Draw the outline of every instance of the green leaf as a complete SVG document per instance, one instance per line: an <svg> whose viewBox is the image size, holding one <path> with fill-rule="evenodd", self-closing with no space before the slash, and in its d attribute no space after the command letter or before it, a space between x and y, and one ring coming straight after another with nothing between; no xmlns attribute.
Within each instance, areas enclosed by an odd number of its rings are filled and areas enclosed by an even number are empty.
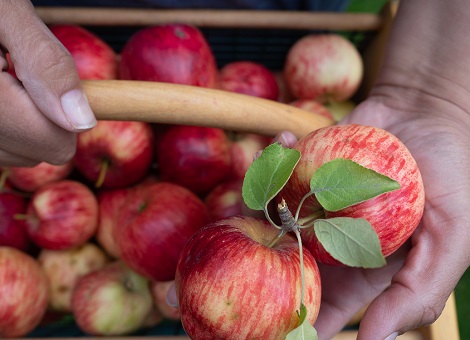
<svg viewBox="0 0 470 340"><path fill-rule="evenodd" d="M323 219L316 220L314 224L314 230L316 237L330 255L337 260L344 264L353 267L374 268L383 267L386 263L385 258L382 253L379 239L377 234L368 221L364 219L344 217L337 217L339 218Z"/></svg>
<svg viewBox="0 0 470 340"><path fill-rule="evenodd" d="M307 315L307 311L306 307L302 303L301 308L299 315L299 326L287 334L286 340L297 340L301 339L310 340L318 340L317 333L315 329L310 323L306 317Z"/></svg>
<svg viewBox="0 0 470 340"><path fill-rule="evenodd" d="M329 162L325 163L316 170L311 179L310 184L311 192L314 192L317 199L324 209L330 211L337 211L347 207L370 199L384 193L398 189L400 186L398 182L373 170L366 168L351 160L341 158L337 158Z"/></svg>
<svg viewBox="0 0 470 340"><path fill-rule="evenodd" d="M266 210L267 205L284 186L290 177L294 169L300 158L300 152L296 150L287 148L278 143L273 143L264 149L262 153L249 167L245 175L242 190L243 199L249 208L255 210Z"/></svg>

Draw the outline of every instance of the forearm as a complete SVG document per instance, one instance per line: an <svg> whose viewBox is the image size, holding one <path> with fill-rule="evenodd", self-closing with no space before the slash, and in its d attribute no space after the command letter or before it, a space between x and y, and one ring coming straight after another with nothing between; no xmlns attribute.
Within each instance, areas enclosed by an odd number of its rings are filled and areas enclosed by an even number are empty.
<svg viewBox="0 0 470 340"><path fill-rule="evenodd" d="M438 0L402 0L400 4L394 23L385 55L383 67L372 94L383 94L392 87L396 95L411 102L405 102L401 105L413 106L424 97L440 98L470 114L470 64L469 60L470 52L470 40L466 37L470 31L470 8L465 0L442 1Z"/></svg>

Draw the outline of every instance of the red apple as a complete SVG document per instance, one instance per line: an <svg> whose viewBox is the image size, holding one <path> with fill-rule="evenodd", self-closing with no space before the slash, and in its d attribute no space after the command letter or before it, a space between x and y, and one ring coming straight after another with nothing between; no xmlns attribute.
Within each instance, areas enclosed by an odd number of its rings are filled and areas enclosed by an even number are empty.
<svg viewBox="0 0 470 340"><path fill-rule="evenodd" d="M218 74L217 66L211 49L205 37L199 29L191 25L183 24L167 24L144 28L132 35L121 51L120 74L121 79L155 81L207 87L211 88L216 87Z"/></svg>
<svg viewBox="0 0 470 340"><path fill-rule="evenodd" d="M109 260L105 252L93 243L87 243L78 247L65 250L54 250L42 249L38 256L38 261L42 267L49 281L49 309L54 311L67 312L72 312L72 293L79 278L93 271L103 267Z"/></svg>
<svg viewBox="0 0 470 340"><path fill-rule="evenodd" d="M24 220L15 218L15 215L20 214L26 214L27 202L25 197L16 193L6 192L0 192L0 246L9 246L27 252L32 248L32 242L27 232L26 225Z"/></svg>
<svg viewBox="0 0 470 340"><path fill-rule="evenodd" d="M203 194L207 193L229 176L231 166L231 162L229 149L230 143L228 138L224 130L217 128L193 126L174 125L166 130L159 139L157 143L156 150L157 161L159 168L161 180L173 182L183 186L199 194Z"/></svg>
<svg viewBox="0 0 470 340"><path fill-rule="evenodd" d="M182 324L190 339L232 339L235 333L239 339L285 339L286 335L297 326L299 319L296 312L299 308L301 296L301 280L299 250L297 240L289 235L285 235L272 247L267 246L280 232L267 222L248 217L231 217L208 225L193 236L183 249L178 264L175 282ZM312 325L315 321L320 307L321 286L319 272L314 258L308 251L304 251L305 287L304 304L307 310L307 318Z"/></svg>
<svg viewBox="0 0 470 340"><path fill-rule="evenodd" d="M114 261L95 271L89 273L79 279L72 294L72 307L75 320L80 329L90 335L103 336L128 334L141 328L147 322L147 318L152 311L153 304L148 280L133 271L120 261Z"/></svg>
<svg viewBox="0 0 470 340"><path fill-rule="evenodd" d="M91 130L82 133L78 135L76 156L74 158L74 164L78 171L86 177L89 181L93 181L97 187L110 188L122 188L136 183L144 178L147 174L149 170L153 159L154 147L154 137L153 130L148 123L132 121L99 121L97 125Z"/></svg>
<svg viewBox="0 0 470 340"><path fill-rule="evenodd" d="M96 232L98 220L98 204L94 193L86 186L80 182L73 180L64 180L56 182L49 183L34 193L28 206L26 217L27 232L35 244L42 248L56 250L64 250L82 245L92 238Z"/></svg>
<svg viewBox="0 0 470 340"><path fill-rule="evenodd" d="M165 319L174 320L180 320L180 311L178 307L170 306L167 302L167 295L169 290L173 285L175 281L151 281L151 290L154 304L156 308Z"/></svg>
<svg viewBox="0 0 470 340"><path fill-rule="evenodd" d="M192 235L209 221L209 215L207 209L202 200L189 190L176 184L164 182L159 182L140 187L130 193L119 215L119 221L114 230L114 237L122 259L135 271L155 281L168 281L174 279L177 261L181 250L186 242Z"/></svg>
<svg viewBox="0 0 470 340"><path fill-rule="evenodd" d="M37 190L42 186L49 183L67 178L73 170L73 165L72 160L62 165L54 165L44 162L32 167L10 167L5 169L8 171L8 178L11 184L18 189L28 192L33 192Z"/></svg>
<svg viewBox="0 0 470 340"><path fill-rule="evenodd" d="M271 138L253 133L242 133L238 132L233 134L231 139L230 150L232 170L230 177L237 179L243 179L249 167L253 161L255 154L266 147L271 143Z"/></svg>
<svg viewBox="0 0 470 340"><path fill-rule="evenodd" d="M80 79L117 79L118 65L117 56L114 50L102 39L90 31L82 27L74 25L54 25L49 28L60 42L65 46L72 56L75 62Z"/></svg>
<svg viewBox="0 0 470 340"><path fill-rule="evenodd" d="M332 114L325 105L315 100L307 99L298 99L288 103L291 105L302 109L309 112L323 116L331 120L335 120L335 119Z"/></svg>
<svg viewBox="0 0 470 340"><path fill-rule="evenodd" d="M338 34L309 34L296 42L290 49L286 57L284 68L284 72L286 84L295 98L302 99L314 99L324 103L330 99L337 101L345 100L351 97L357 90L362 80L363 74L363 61L357 49L349 40Z"/></svg>
<svg viewBox="0 0 470 340"><path fill-rule="evenodd" d="M0 247L0 295L1 299L0 308L0 338L8 338L21 337L25 336L38 326L41 320L46 313L48 301L48 281L38 262L31 256L17 249L9 247Z"/></svg>
<svg viewBox="0 0 470 340"><path fill-rule="evenodd" d="M379 128L359 125L339 125L320 129L312 132L298 141L294 148L300 151L302 156L287 184L278 195L279 199L284 198L291 211L296 211L301 198L310 191L310 180L313 174L322 164L337 158L349 159L363 166L393 179L401 185L399 189L385 193L367 201L359 203L336 212L325 211L326 218L341 217L363 218L369 222L378 234L384 257L388 256L401 246L413 232L421 220L424 207L424 189L420 172L414 159L404 144L392 134ZM314 233L302 232L304 246L309 249L318 261L339 266L340 262L332 258L317 240ZM301 209L300 218L308 217L323 210L313 194L306 200Z"/></svg>
<svg viewBox="0 0 470 340"><path fill-rule="evenodd" d="M278 100L279 96L279 87L274 73L262 64L256 62L243 60L229 63L221 68L219 74L219 87L224 90L258 97L273 100Z"/></svg>

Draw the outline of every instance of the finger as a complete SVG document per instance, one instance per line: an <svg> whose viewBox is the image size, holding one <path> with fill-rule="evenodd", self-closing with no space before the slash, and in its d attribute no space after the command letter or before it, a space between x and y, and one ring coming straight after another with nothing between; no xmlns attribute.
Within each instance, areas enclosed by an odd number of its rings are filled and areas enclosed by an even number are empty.
<svg viewBox="0 0 470 340"><path fill-rule="evenodd" d="M297 137L290 131L286 131L288 130L280 132L278 135L275 136L273 141L281 143L284 147L293 147L297 142Z"/></svg>
<svg viewBox="0 0 470 340"><path fill-rule="evenodd" d="M85 94L82 89L74 61L70 54L49 30L36 14L30 2L25 0L0 2L0 13L11 13L8 15L4 15L0 21L0 42L9 51L16 73L32 100L40 111L58 125L67 130L77 132L89 129L96 125L96 120L89 105Z"/></svg>
<svg viewBox="0 0 470 340"><path fill-rule="evenodd" d="M62 164L70 160L74 156L76 145L76 134L65 130L60 127L43 115L41 113L31 100L28 94L18 81L9 74L5 72L0 72L0 148L5 154L14 155L22 162L26 163L26 159L35 162L44 161L53 164ZM3 164L14 162L10 156L5 156L5 159L0 159Z"/></svg>
<svg viewBox="0 0 470 340"><path fill-rule="evenodd" d="M0 150L0 164L3 166L12 166L27 167L31 167L36 165L40 163L39 162L20 156L7 152L3 150Z"/></svg>
<svg viewBox="0 0 470 340"><path fill-rule="evenodd" d="M429 324L435 321L441 313L446 302L461 276L468 266L469 261L468 257L458 253L460 247L466 247L466 237L450 237L442 234L438 243L434 238L438 235L423 228L419 230L415 238L415 243L403 267L393 278L391 286L371 303L361 322L357 339L393 339L397 335Z"/></svg>
<svg viewBox="0 0 470 340"><path fill-rule="evenodd" d="M173 307L178 308L178 303L175 284L174 281L169 287L169 289L166 296L166 300L168 304L168 305Z"/></svg>

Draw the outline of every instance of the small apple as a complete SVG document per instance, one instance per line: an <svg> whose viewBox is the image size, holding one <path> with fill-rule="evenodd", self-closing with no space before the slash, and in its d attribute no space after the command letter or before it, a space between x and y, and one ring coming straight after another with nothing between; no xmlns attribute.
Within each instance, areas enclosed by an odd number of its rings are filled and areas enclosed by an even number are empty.
<svg viewBox="0 0 470 340"><path fill-rule="evenodd" d="M121 52L120 71L120 79L165 82L213 88L217 86L218 71L213 53L205 37L199 29L194 26L186 24L168 24L164 25L158 25L141 29L128 39Z"/></svg>
<svg viewBox="0 0 470 340"><path fill-rule="evenodd" d="M398 138L385 130L374 127L353 124L332 126L316 130L299 140L293 148L301 152L301 157L288 182L278 195L278 200L283 198L287 203L292 211L296 211L300 201L306 193L310 192L310 180L314 172L323 164L337 158L349 159L364 167L371 169L398 182L401 188L388 192L371 199L334 212L324 210L325 218L340 217L362 218L369 222L378 235L383 255L388 256L396 250L409 238L420 222L424 208L424 189L421 175L415 160L406 147ZM342 264L332 257L317 240L315 233L307 231L301 234L304 246L311 251L318 262L334 265ZM307 219L324 211L315 196L311 195L304 203L301 208L299 217Z"/></svg>
<svg viewBox="0 0 470 340"><path fill-rule="evenodd" d="M357 49L349 40L338 34L309 34L295 42L288 52L284 67L284 73L286 84L295 98L300 99L313 99L322 102L330 100L341 101L348 99L356 92L363 78L363 63L362 58Z"/></svg>
<svg viewBox="0 0 470 340"><path fill-rule="evenodd" d="M91 130L82 133L78 135L77 144L77 150L74 159L74 164L78 171L88 180L94 182L97 187L110 188L122 188L136 183L144 178L147 174L149 170L153 159L154 147L154 136L152 127L148 123L132 121L99 121L97 125Z"/></svg>
<svg viewBox="0 0 470 340"><path fill-rule="evenodd" d="M251 133L234 132L231 136L230 151L231 165L232 169L230 177L237 179L243 179L247 170L253 161L255 154L266 147L271 143L271 138L257 134Z"/></svg>
<svg viewBox="0 0 470 340"><path fill-rule="evenodd" d="M120 258L137 272L152 280L159 281L168 281L174 279L177 261L181 250L188 239L198 230L209 222L209 214L203 201L191 191L177 184L166 182L157 182L144 186L140 186L127 197L126 202L120 209L119 222L114 229L114 238L119 250Z"/></svg>
<svg viewBox="0 0 470 340"><path fill-rule="evenodd" d="M88 334L97 336L124 335L135 331L143 326L152 310L152 297L148 280L133 271L120 261L116 260L99 269L82 276L77 282L72 295L72 305L73 315L77 324L81 330Z"/></svg>
<svg viewBox="0 0 470 340"><path fill-rule="evenodd" d="M274 245L271 244L280 232L267 222L255 218L238 216L217 221L203 228L192 237L184 247L179 260L176 274L175 283L182 324L190 339L232 339L235 333L239 339L285 339L287 334L297 327L299 319L297 312L301 299L301 277L299 247L296 239L287 234L278 239ZM312 325L317 317L320 306L321 286L318 268L312 255L307 251L303 252L305 279L305 293L303 303L307 310L307 319Z"/></svg>
<svg viewBox="0 0 470 340"><path fill-rule="evenodd" d="M80 182L67 179L47 184L34 193L28 205L27 212L25 218L28 233L33 242L42 248L56 250L64 250L82 245L92 238L96 232L98 220L98 204L94 193L86 186Z"/></svg>
<svg viewBox="0 0 470 340"><path fill-rule="evenodd" d="M62 165L54 165L44 162L32 167L9 167L4 170L8 172L8 178L11 184L18 189L27 192L33 192L37 190L42 186L49 183L67 178L73 170L73 165L72 160Z"/></svg>
<svg viewBox="0 0 470 340"><path fill-rule="evenodd" d="M315 100L307 99L298 99L288 103L291 105L302 109L309 112L323 116L331 120L335 120L335 119L329 109L323 104Z"/></svg>
<svg viewBox="0 0 470 340"><path fill-rule="evenodd" d="M351 100L343 100L345 101L338 102L334 101L330 101L324 104L325 106L332 115L337 122L341 121L344 118L351 112L355 109L356 105L356 103Z"/></svg>
<svg viewBox="0 0 470 340"><path fill-rule="evenodd" d="M48 281L38 262L31 256L17 249L10 247L0 246L0 295L1 299L0 308L0 338L17 338L25 336L38 326L41 320L46 313L48 301Z"/></svg>
<svg viewBox="0 0 470 340"><path fill-rule="evenodd" d="M159 312L165 319L174 320L180 320L180 311L178 307L170 306L167 302L167 295L169 290L175 282L173 281L151 281L151 290L154 304Z"/></svg>
<svg viewBox="0 0 470 340"><path fill-rule="evenodd" d="M25 214L27 206L27 199L23 196L17 193L9 192L0 192L0 246L7 246L16 248L25 252L29 252L31 249L33 244L27 232L26 225L24 220L15 218L15 215L20 214Z"/></svg>
<svg viewBox="0 0 470 340"><path fill-rule="evenodd" d="M278 100L279 96L279 89L276 77L273 72L263 65L256 62L246 60L229 62L221 68L219 74L219 87L224 90L258 97L273 100Z"/></svg>
<svg viewBox="0 0 470 340"><path fill-rule="evenodd" d="M168 128L159 138L156 147L156 154L160 177L162 181L169 181L183 186L193 191L198 194L203 194L207 193L229 176L231 168L230 149L230 142L228 137L223 129L199 126L175 125Z"/></svg>
<svg viewBox="0 0 470 340"><path fill-rule="evenodd" d="M50 30L71 54L75 62L80 79L117 79L117 74L118 64L117 55L113 49L102 39L95 34L81 26L73 25L51 25Z"/></svg>
<svg viewBox="0 0 470 340"><path fill-rule="evenodd" d="M54 311L65 312L72 312L71 302L72 293L78 279L85 274L103 267L109 260L105 252L93 243L86 243L78 247L65 250L54 250L42 249L38 256L38 261L43 269L49 281L49 309Z"/></svg>

